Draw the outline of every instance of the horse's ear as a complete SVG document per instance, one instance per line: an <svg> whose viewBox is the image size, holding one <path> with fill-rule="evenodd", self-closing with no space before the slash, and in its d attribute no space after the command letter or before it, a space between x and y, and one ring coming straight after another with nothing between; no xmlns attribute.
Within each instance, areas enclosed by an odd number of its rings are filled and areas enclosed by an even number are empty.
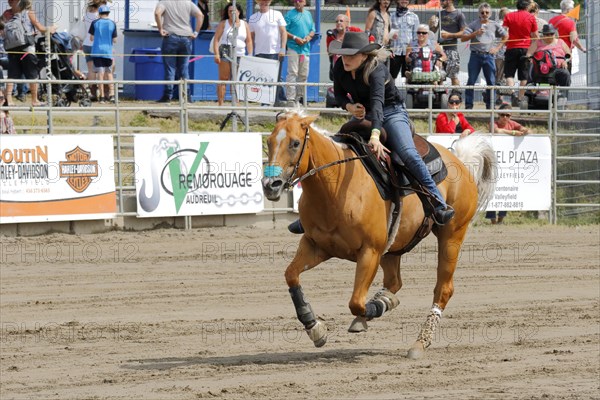
<svg viewBox="0 0 600 400"><path fill-rule="evenodd" d="M302 129L308 129L308 128L314 121L318 119L318 116L309 116L302 118L301 121L300 121Z"/></svg>
<svg viewBox="0 0 600 400"><path fill-rule="evenodd" d="M284 111L280 111L282 112L277 113L275 117L277 123L278 122L279 122L286 119L287 117L286 113Z"/></svg>

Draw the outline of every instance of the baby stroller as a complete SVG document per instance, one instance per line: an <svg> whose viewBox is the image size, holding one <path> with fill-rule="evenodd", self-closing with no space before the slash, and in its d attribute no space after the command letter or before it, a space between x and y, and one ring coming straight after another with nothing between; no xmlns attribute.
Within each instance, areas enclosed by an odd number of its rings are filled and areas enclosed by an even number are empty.
<svg viewBox="0 0 600 400"><path fill-rule="evenodd" d="M406 82L409 84L419 84L421 85L438 83L439 85L433 88L432 108L446 109L448 104L448 93L447 88L440 85L445 81L446 75L445 71L436 65L441 58L441 54L435 51L428 46L416 48L410 53L410 58L409 69L406 73ZM406 108L428 108L429 88L412 88L408 87L405 102Z"/></svg>
<svg viewBox="0 0 600 400"><path fill-rule="evenodd" d="M36 43L36 51L38 54L38 66L40 70L40 79L49 79L80 81L86 79L76 71L71 62L72 50L71 42L73 38L71 35L65 32L51 34L50 55L50 68L48 68L47 63L46 45L45 38L39 38ZM52 105L59 107L68 107L73 103L77 103L82 107L91 107L90 92L86 85L65 83L52 84ZM40 84L38 92L38 99L43 102L47 101L48 96L46 84Z"/></svg>
<svg viewBox="0 0 600 400"><path fill-rule="evenodd" d="M555 56L550 50L541 50L536 52L530 57L531 61L531 81L526 87L525 97L519 103L519 109L547 109L552 97L552 92L549 87L557 85L557 81L556 76L558 68L558 59L565 59ZM559 91L557 104L559 108L565 108L567 99L565 94ZM569 56L565 57L568 61Z"/></svg>

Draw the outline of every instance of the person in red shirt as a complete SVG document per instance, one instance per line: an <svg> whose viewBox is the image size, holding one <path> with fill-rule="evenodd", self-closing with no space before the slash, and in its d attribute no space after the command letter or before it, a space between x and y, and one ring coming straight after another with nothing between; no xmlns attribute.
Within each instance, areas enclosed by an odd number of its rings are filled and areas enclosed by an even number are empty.
<svg viewBox="0 0 600 400"><path fill-rule="evenodd" d="M510 111L512 108L510 104L504 103L499 106L499 117L494 123L493 129L491 129L492 133L502 133L507 134L513 136L522 136L526 135L530 132L528 128L524 127L516 121L511 120L511 116Z"/></svg>
<svg viewBox="0 0 600 400"><path fill-rule="evenodd" d="M517 0L517 11L509 13L504 18L503 24L508 30L509 37L506 43L505 62L504 72L508 86L514 86L514 78L515 72L518 72L518 78L520 83L520 87L524 87L529 79L529 61L524 57L531 43L532 38L538 39L538 29L536 19L528 10L531 0ZM523 99L526 90L520 89L518 96L519 100Z"/></svg>
<svg viewBox="0 0 600 400"><path fill-rule="evenodd" d="M503 102L499 107L499 118L495 120L493 128L491 129L492 133L502 133L514 136L523 136L529 134L529 129L515 121L511 120L510 110L512 109L511 105ZM490 220L491 224L502 224L504 219L507 215L507 211L487 211L485 217L485 218Z"/></svg>
<svg viewBox="0 0 600 400"><path fill-rule="evenodd" d="M571 50L575 46L585 54L586 50L580 42L576 28L576 23L565 14L569 13L574 7L574 2L571 0L562 0L560 4L561 8L561 15L556 16L549 20L549 23L557 29L559 35L559 39L562 39Z"/></svg>
<svg viewBox="0 0 600 400"><path fill-rule="evenodd" d="M350 26L350 21L349 17L345 14L338 14L335 21L336 23L335 29L327 31L326 44L326 48L329 49L331 42L336 41L342 42L346 32L359 32L363 31L359 28L354 26ZM332 71L335 63L340 56L338 55L329 54L330 66L330 79L333 80Z"/></svg>
<svg viewBox="0 0 600 400"><path fill-rule="evenodd" d="M450 96L448 102L448 112L442 113L439 114L436 120L436 133L443 133L452 134L459 133L461 138L465 137L474 132L475 130L468 122L463 113L458 112L462 99L460 93L453 92Z"/></svg>

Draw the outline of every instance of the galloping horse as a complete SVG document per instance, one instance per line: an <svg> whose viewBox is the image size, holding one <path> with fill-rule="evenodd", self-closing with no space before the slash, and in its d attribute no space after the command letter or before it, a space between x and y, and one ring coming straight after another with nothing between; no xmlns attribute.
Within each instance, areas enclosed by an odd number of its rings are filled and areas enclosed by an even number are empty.
<svg viewBox="0 0 600 400"><path fill-rule="evenodd" d="M303 191L299 205L301 223L305 230L294 258L286 269L285 276L298 318L303 324L310 338L318 348L327 341L327 327L317 319L309 303L305 300L299 278L300 274L333 257L356 261L354 288L349 303L350 310L356 317L349 330L353 332L366 330L366 321L380 316L400 304L395 294L402 286L400 271L400 256L390 253L404 247L423 223L424 213L420 199L414 193L403 198L400 222L396 236L388 238L388 217L393 203L382 199L370 175L359 161L335 162L356 156L353 152L319 132L312 124L317 119L291 112L280 118L268 140L268 162L264 169L263 190L268 200L278 200L283 190L289 187L294 179L305 176L302 185ZM448 169L448 176L438 187L456 213L455 217L444 226L435 226L433 230L438 239L438 256L437 281L434 289L433 304L417 339L408 352L408 358L419 359L430 344L444 309L453 293L453 277L462 244L470 222L477 211L486 206L494 191L496 171L495 153L484 137L472 135L456 142L456 155L441 146L436 145ZM367 303L366 296L380 264L384 271L383 288ZM317 169L331 163L327 169Z"/></svg>

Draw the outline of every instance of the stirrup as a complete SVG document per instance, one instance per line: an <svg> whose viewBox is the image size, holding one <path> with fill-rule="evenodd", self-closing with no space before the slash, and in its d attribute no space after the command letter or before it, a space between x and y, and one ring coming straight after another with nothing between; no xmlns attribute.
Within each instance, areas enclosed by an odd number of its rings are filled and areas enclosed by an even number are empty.
<svg viewBox="0 0 600 400"><path fill-rule="evenodd" d="M449 205L444 209L439 209L433 212L433 219L435 223L436 224L440 226L444 225L448 222L454 217L455 213L454 209L450 206Z"/></svg>
<svg viewBox="0 0 600 400"><path fill-rule="evenodd" d="M299 219L295 221L288 225L288 229L291 233L298 234L303 234L304 232L304 230Z"/></svg>

